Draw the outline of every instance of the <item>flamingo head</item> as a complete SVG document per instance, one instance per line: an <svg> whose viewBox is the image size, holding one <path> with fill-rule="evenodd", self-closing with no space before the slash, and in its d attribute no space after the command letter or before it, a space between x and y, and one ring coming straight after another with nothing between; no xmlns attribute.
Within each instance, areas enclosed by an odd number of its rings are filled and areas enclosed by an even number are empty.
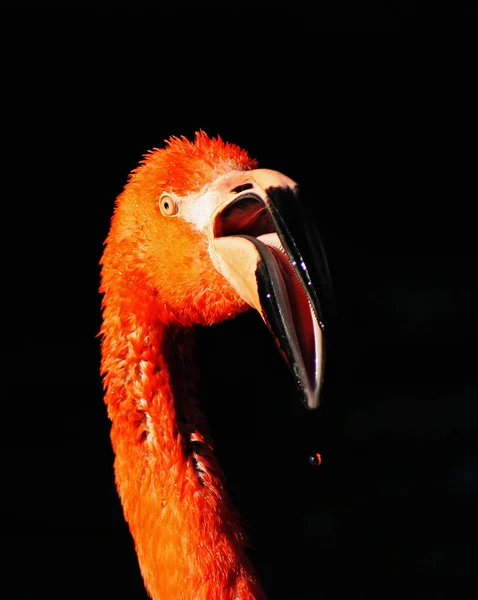
<svg viewBox="0 0 478 600"><path fill-rule="evenodd" d="M304 402L310 409L317 406L323 374L323 318L319 297L328 287L328 272L320 244L298 198L295 181L276 171L257 168L257 162L239 147L199 132L193 142L184 138L171 138L164 148L152 150L132 174L117 201L102 261L102 291L117 294L122 308L119 318L127 319L129 314L141 312L166 325L186 326L214 324L236 315L252 307L258 311L272 334L296 381Z"/></svg>

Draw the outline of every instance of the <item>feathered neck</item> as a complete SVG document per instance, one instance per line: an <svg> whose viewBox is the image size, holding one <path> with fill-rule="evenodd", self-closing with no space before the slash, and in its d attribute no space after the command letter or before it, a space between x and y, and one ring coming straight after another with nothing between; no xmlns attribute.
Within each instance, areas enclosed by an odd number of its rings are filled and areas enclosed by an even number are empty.
<svg viewBox="0 0 478 600"><path fill-rule="evenodd" d="M135 543L141 570L148 592L154 600L252 600L265 599L244 549L246 539L236 513L223 486L221 472L214 456L206 424L197 404L195 385L196 373L192 352L192 331L163 324L156 319L152 310L138 314L129 314L120 298L106 291L103 304L104 319L102 329L102 372L104 376L105 400L112 423L111 436L115 457L116 482L126 517Z"/></svg>

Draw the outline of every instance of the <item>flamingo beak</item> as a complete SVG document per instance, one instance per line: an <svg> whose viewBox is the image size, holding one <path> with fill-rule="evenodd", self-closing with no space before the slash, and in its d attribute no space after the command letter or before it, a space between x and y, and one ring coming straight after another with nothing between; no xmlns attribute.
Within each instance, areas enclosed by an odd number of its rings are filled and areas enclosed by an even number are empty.
<svg viewBox="0 0 478 600"><path fill-rule="evenodd" d="M295 380L301 399L307 408L313 409L318 407L324 372L324 339L325 325L321 301L331 299L331 289L327 264L320 240L298 197L296 183L277 172L259 169L250 172L246 182L236 187L239 192L220 207L214 217L213 260L218 269L247 303L258 311L273 337Z"/></svg>

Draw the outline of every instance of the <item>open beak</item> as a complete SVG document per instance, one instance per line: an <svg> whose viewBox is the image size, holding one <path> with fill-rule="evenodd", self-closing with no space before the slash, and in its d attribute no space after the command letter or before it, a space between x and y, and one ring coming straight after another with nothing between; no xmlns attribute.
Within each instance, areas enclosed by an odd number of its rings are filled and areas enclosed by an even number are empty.
<svg viewBox="0 0 478 600"><path fill-rule="evenodd" d="M227 200L218 206L213 218L211 253L217 268L246 302L257 310L269 329L295 380L304 404L311 409L318 407L324 371L324 319L320 297L330 297L331 291L327 265L320 241L298 198L296 183L276 171L258 169L237 174L236 179L229 179L220 185L228 185Z"/></svg>

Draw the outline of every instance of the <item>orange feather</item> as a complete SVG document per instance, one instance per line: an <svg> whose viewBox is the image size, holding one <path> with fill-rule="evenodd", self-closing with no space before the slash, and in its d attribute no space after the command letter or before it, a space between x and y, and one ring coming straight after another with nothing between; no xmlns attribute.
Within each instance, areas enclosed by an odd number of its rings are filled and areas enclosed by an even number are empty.
<svg viewBox="0 0 478 600"><path fill-rule="evenodd" d="M163 217L157 201L163 191L181 196L195 193L230 171L245 171L256 167L256 162L238 147L200 132L192 143L184 138L170 138L165 148L152 151L132 174L117 201L102 259L101 288L103 294L102 363L107 411L112 422L111 436L115 457L115 476L126 519L134 539L141 570L149 595L156 600L257 600L265 597L245 551L246 537L225 489L204 419L200 413L195 395L196 372L192 358L192 325L216 323L246 310L248 306L212 264L205 239L193 225L183 220Z"/></svg>

